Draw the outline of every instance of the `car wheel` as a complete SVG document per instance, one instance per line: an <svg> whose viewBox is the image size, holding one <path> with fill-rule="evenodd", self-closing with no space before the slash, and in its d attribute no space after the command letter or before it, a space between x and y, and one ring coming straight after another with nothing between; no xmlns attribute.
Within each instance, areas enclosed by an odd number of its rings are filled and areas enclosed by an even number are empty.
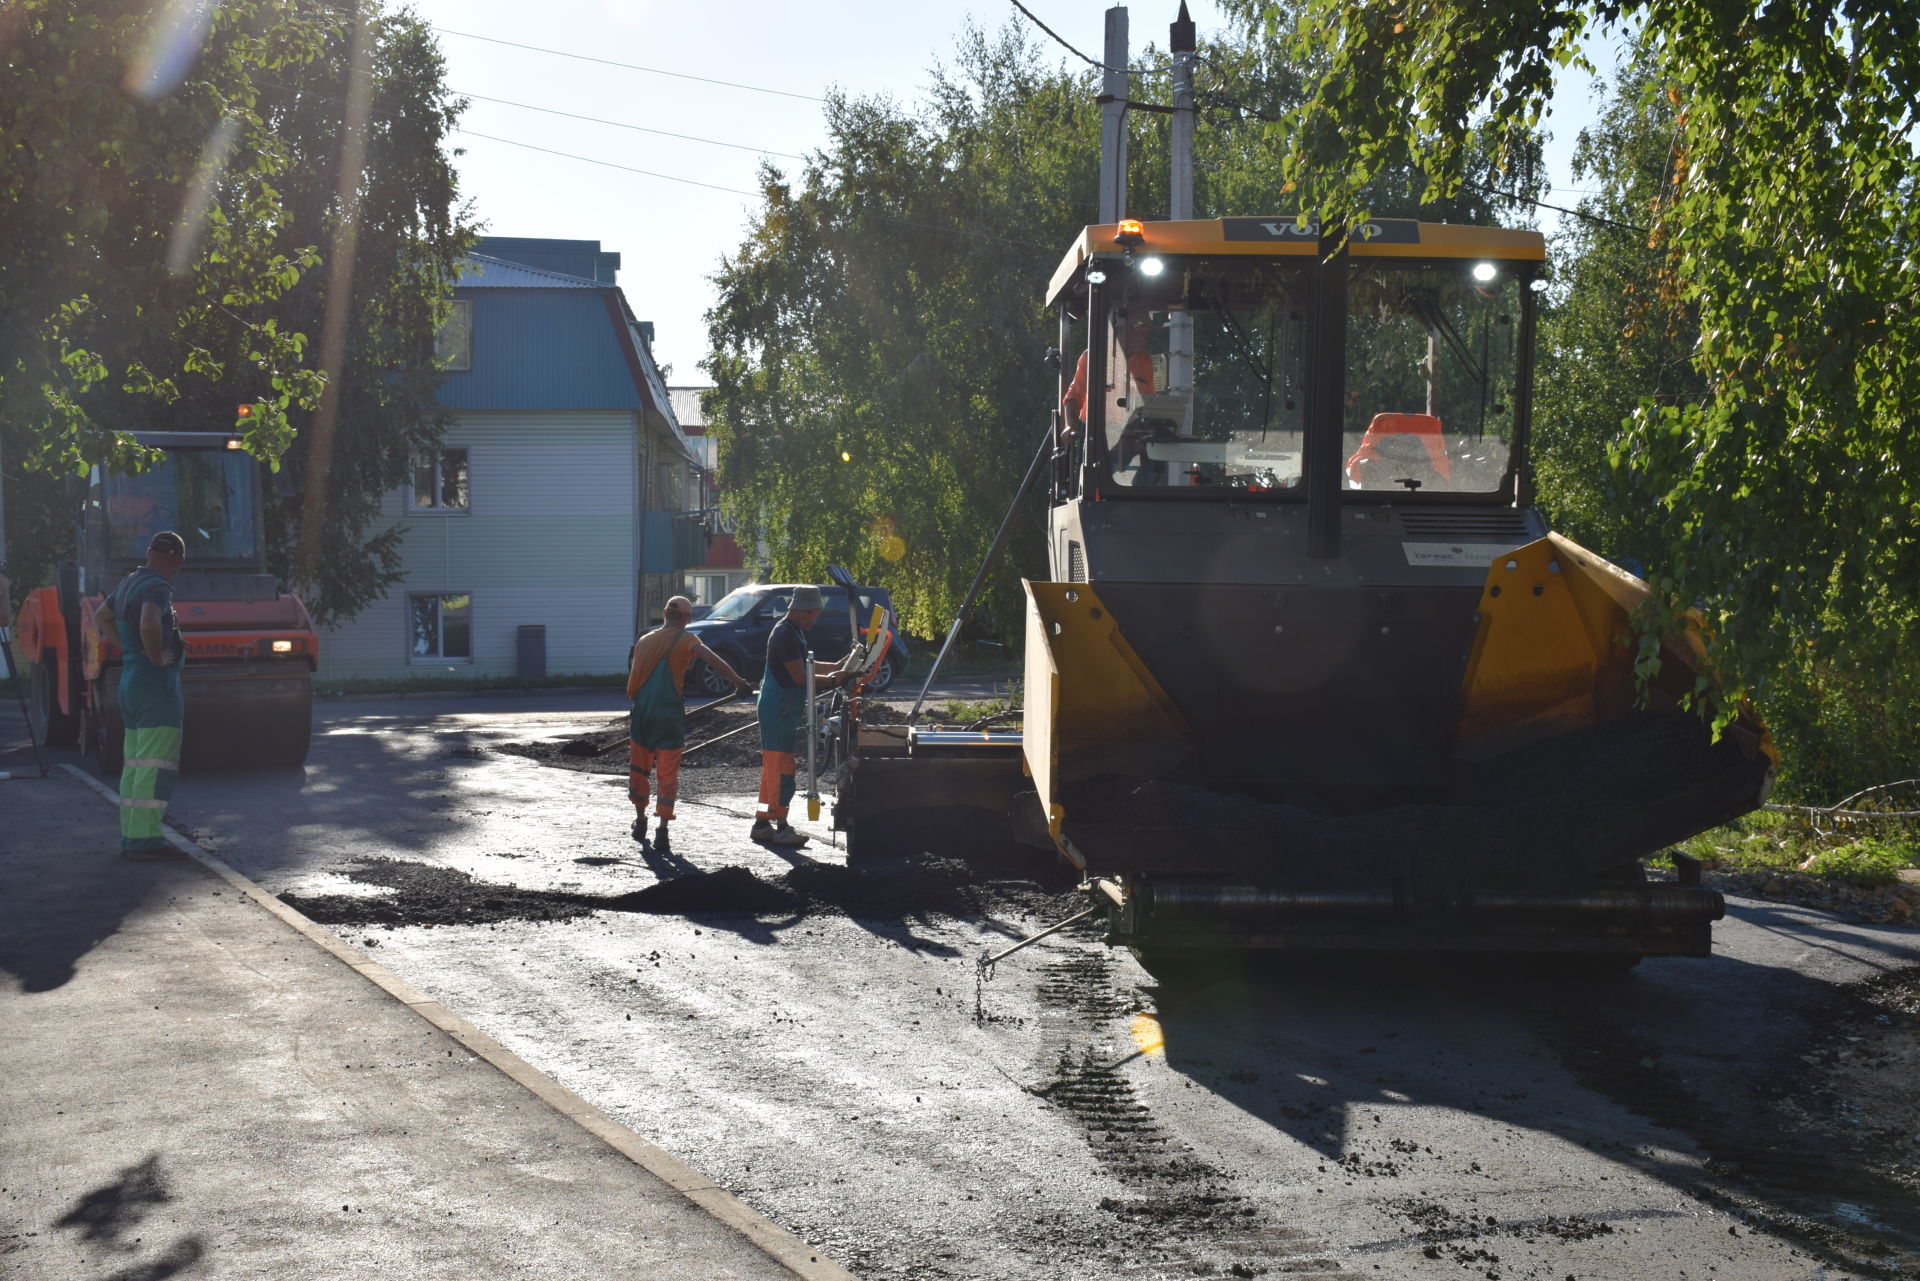
<svg viewBox="0 0 1920 1281"><path fill-rule="evenodd" d="M689 674L689 683L695 691L708 697L718 698L731 693L735 687L725 677L704 661L696 660Z"/></svg>
<svg viewBox="0 0 1920 1281"><path fill-rule="evenodd" d="M865 685L865 692L871 694L883 693L893 684L898 673L897 659L890 652L884 658Z"/></svg>
<svg viewBox="0 0 1920 1281"><path fill-rule="evenodd" d="M93 682L90 708L95 709L89 728L89 746L99 772L108 777L117 776L123 768L124 725L117 698L108 699L103 688L103 682Z"/></svg>

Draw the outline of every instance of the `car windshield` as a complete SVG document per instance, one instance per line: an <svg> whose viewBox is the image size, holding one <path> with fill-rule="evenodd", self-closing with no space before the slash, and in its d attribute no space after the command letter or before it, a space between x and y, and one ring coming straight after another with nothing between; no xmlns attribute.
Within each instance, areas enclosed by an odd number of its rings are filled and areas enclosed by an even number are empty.
<svg viewBox="0 0 1920 1281"><path fill-rule="evenodd" d="M765 588L739 588L729 593L716 603L706 617L706 621L733 621L749 616L765 595Z"/></svg>

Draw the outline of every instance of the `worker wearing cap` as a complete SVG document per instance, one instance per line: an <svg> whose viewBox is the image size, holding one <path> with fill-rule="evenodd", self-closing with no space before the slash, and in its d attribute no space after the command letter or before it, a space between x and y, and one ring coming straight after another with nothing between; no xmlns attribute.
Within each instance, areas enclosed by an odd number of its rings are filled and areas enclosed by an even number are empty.
<svg viewBox="0 0 1920 1281"><path fill-rule="evenodd" d="M663 607L663 625L641 636L633 647L626 690L630 700L629 795L636 811L630 835L636 840L645 841L650 774L658 773L658 799L654 812L659 821L654 847L663 851L670 847L668 825L674 817L680 764L685 738L684 688L687 671L697 657L742 690L746 683L731 667L686 628L692 617L692 602L684 596L673 596Z"/></svg>
<svg viewBox="0 0 1920 1281"><path fill-rule="evenodd" d="M795 789L795 748L806 719L806 691L808 664L812 662L816 690L832 689L848 683L853 652L836 665L825 666L811 659L805 635L819 617L824 604L818 587L804 585L794 590L787 612L769 636L765 670L759 687L758 708L762 754L759 802L750 838L772 846L792 847L804 844L807 838L790 827L786 818Z"/></svg>
<svg viewBox="0 0 1920 1281"><path fill-rule="evenodd" d="M165 841L161 828L179 769L184 703L179 673L184 649L173 603L172 583L185 561L185 542L178 533L164 531L153 534L146 551L146 562L115 587L94 614L95 629L104 636L113 627L124 657L117 692L124 728L120 800L121 851L124 857L139 860L183 857Z"/></svg>

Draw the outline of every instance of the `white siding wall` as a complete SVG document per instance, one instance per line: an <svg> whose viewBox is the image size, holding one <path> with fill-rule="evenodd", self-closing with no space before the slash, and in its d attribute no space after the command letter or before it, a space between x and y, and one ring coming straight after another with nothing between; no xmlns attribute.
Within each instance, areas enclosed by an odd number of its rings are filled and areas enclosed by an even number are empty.
<svg viewBox="0 0 1920 1281"><path fill-rule="evenodd" d="M349 624L322 635L320 677L382 676L454 672L475 675L512 675L517 669L516 630L520 624L545 624L548 674L619 672L624 669L633 636L637 414L623 411L465 412L447 432L445 447L469 450L469 508L466 513L410 512L405 490L388 494L382 521L404 525L406 579ZM473 660L410 660L409 592L470 594Z"/></svg>

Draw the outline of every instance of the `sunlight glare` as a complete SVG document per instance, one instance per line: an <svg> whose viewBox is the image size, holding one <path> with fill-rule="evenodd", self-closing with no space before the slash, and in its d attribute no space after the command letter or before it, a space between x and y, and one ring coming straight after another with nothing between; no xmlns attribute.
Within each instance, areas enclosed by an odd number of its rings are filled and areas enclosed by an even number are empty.
<svg viewBox="0 0 1920 1281"><path fill-rule="evenodd" d="M216 11L216 0L160 0L151 16L146 38L139 52L128 64L121 86L126 92L142 101L151 102L171 92L180 82L199 53Z"/></svg>

